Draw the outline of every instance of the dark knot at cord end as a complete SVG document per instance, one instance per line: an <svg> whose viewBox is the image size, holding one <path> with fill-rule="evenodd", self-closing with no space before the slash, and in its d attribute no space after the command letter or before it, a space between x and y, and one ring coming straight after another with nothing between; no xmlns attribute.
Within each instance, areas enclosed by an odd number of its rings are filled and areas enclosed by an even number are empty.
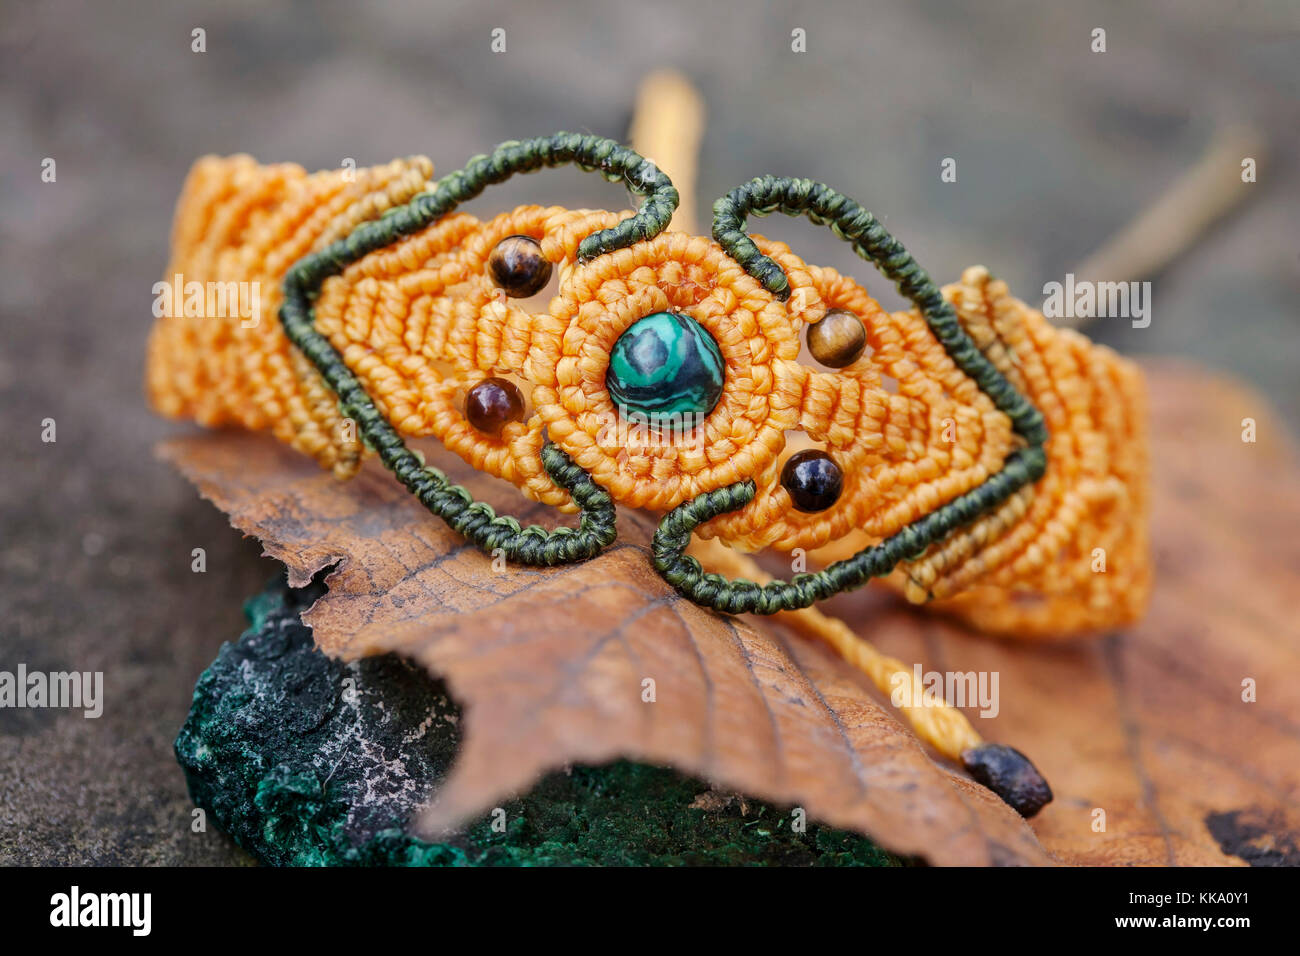
<svg viewBox="0 0 1300 956"><path fill-rule="evenodd" d="M1008 746L989 743L965 750L961 755L963 765L976 781L993 791L1025 818L1032 817L1053 799L1052 791L1044 778L1030 760L1017 750Z"/></svg>

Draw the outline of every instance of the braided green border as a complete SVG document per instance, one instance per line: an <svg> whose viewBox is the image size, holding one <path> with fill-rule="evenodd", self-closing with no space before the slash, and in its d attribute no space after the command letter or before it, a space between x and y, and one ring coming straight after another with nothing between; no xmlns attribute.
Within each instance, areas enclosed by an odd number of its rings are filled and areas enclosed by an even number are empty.
<svg viewBox="0 0 1300 956"><path fill-rule="evenodd" d="M1046 467L1045 443L1048 435L1041 413L993 365L964 331L951 304L910 254L865 208L828 187L810 180L766 176L739 187L714 203L713 238L752 276L783 301L790 296L789 280L778 263L762 254L745 230L748 215L805 215L817 225L827 225L891 281L918 309L951 358L1011 420L1014 428L1029 444L1009 455L1002 469L976 488L909 525L892 536L822 570L764 584L704 572L698 561L684 554L694 529L705 521L747 505L757 492L752 479L702 494L670 511L660 522L652 543L653 566L674 588L694 602L727 613L770 614L807 607L838 592L859 587L871 578L886 575L901 561L917 558L933 543L1008 499L1013 493L1042 477Z"/></svg>
<svg viewBox="0 0 1300 956"><path fill-rule="evenodd" d="M545 529L535 524L523 529L514 517L496 515L488 504L474 501L467 489L449 482L443 472L425 466L420 455L410 450L327 340L315 330L311 303L324 281L363 257L431 224L491 186L517 174L570 163L626 184L633 193L646 198L637 213L613 227L583 238L578 250L581 261L657 236L666 228L680 199L669 179L644 157L610 139L590 135L559 133L550 137L502 143L490 154L476 157L407 204L355 228L348 236L296 262L285 275L280 320L289 339L315 366L339 399L341 413L357 422L360 434L385 465L426 507L474 544L487 551L502 550L508 559L530 565L556 565L590 558L616 539L615 510L611 496L560 449L547 441L542 448L542 464L555 482L569 491L581 510L580 528Z"/></svg>

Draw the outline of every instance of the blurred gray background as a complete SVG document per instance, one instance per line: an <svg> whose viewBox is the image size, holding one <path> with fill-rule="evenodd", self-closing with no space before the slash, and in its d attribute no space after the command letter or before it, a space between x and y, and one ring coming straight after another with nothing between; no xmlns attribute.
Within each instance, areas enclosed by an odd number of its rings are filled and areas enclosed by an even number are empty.
<svg viewBox="0 0 1300 956"><path fill-rule="evenodd" d="M0 491L0 669L104 670L107 702L100 720L53 710L0 710L0 863L132 863L247 862L220 833L191 833L189 800L170 748L199 672L242 627L240 605L276 568L150 453L154 442L185 427L156 420L142 402L142 363L154 283L164 270L172 208L188 166L199 154L240 152L315 169L425 152L445 174L500 141L568 129L624 137L638 81L651 69L672 65L695 80L709 107L700 168L701 206L753 175L776 173L820 178L872 208L940 282L955 280L965 266L983 262L1031 304L1195 164L1220 129L1246 123L1266 138L1268 153L1250 197L1155 277L1150 328L1102 318L1088 333L1132 353L1189 355L1255 383L1294 423L1300 411L1297 317L1300 191L1300 6L1290 0L1051 3L1034 2L606 3L73 3L7 4L0 27L0 249L0 395L5 456ZM496 187L470 207L491 212L525 201L622 207L625 196L600 178L556 170ZM785 218L762 225L811 260L849 270L894 304L872 272L826 231ZM190 573L192 548L207 549L208 573ZM939 182L942 158L957 159L957 183ZM57 443L41 443L42 419L57 420ZM1089 51L1093 28L1107 30L1107 52ZM41 182L43 158L57 160L57 183ZM506 53L491 53L491 30L506 30ZM806 30L807 53L791 52L792 29ZM206 30L206 53L191 52L193 28Z"/></svg>

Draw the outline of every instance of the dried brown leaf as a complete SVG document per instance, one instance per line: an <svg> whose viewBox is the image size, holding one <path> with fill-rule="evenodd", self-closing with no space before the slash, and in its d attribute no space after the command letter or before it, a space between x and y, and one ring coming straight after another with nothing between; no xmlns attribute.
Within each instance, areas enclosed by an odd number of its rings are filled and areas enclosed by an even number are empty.
<svg viewBox="0 0 1300 956"><path fill-rule="evenodd" d="M1097 639L1037 647L974 638L956 623L875 604L862 595L838 599L831 608L858 622L884 652L938 671L986 671L1000 674L1001 712L992 720L970 716L981 734L1029 753L1054 788L1055 800L1031 822L1045 847L1064 862L1091 865L1241 865L1247 861L1300 863L1300 632L1294 609L1300 572L1300 467L1286 428L1261 397L1230 380L1180 362L1147 363L1151 405L1155 587L1150 610L1139 626ZM1255 419L1258 442L1242 442L1245 418ZM1243 702L1243 679L1257 682L1257 702ZM1093 827L1103 810L1105 831Z"/></svg>
<svg viewBox="0 0 1300 956"><path fill-rule="evenodd" d="M445 528L373 462L344 484L265 437L215 432L168 442L161 451L302 583L334 563L329 592L307 616L322 649L345 658L394 650L418 660L447 681L466 714L461 755L425 822L436 829L485 810L553 768L625 757L675 767L734 791L803 808L815 819L865 832L890 849L941 864L1082 863L1240 863L1232 846L1295 845L1300 760L1296 633L1282 598L1300 566L1295 458L1257 397L1183 367L1167 367L1152 375L1158 578L1153 612L1138 629L1097 642L1039 647L978 640L955 624L901 607L880 594L843 598L832 605L888 653L942 670L994 670L1000 675L1001 713L992 721L973 718L984 735L1029 752L1056 789L1057 799L1029 826L990 792L931 758L859 676L827 651L767 621L724 618L680 599L651 570L645 550L654 525L642 515L621 514L619 543L595 560L569 568L492 570L492 561ZM545 523L549 515L445 454L435 463L500 510ZM1260 419L1260 442L1241 444L1240 417ZM1241 703L1242 678L1259 681L1259 703ZM1094 809L1106 810L1106 831L1093 831ZM655 702L642 701L647 679L654 681Z"/></svg>

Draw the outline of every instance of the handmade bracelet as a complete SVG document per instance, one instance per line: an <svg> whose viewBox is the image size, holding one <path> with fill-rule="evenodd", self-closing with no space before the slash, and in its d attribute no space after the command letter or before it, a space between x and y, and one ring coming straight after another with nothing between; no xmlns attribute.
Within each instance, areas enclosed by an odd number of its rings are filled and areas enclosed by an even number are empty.
<svg viewBox="0 0 1300 956"><path fill-rule="evenodd" d="M430 161L419 156L370 169L307 174L297 165L260 166L248 157L204 158L194 165L178 205L168 278L205 283L256 283L279 323L179 308L160 318L150 339L146 384L156 409L208 424L264 429L346 478L372 453L431 511L479 547L525 564L552 565L592 558L616 538L615 504L665 512L652 542L653 566L681 595L723 613L785 613L886 685L904 666L859 648L811 604L882 577L913 601L931 601L989 631L1031 638L1115 627L1140 615L1150 585L1146 535L1146 445L1141 375L1133 365L1075 333L1054 328L978 267L942 291L867 210L828 187L808 180L762 177L733 190L715 204L712 240L667 229L679 197L667 176L634 151L599 136L559 135L503 145L434 183ZM482 222L456 207L516 173L564 164L597 171L644 199L634 214L525 205ZM1028 814L1051 797L1030 764L1008 747L991 751L954 709L904 709L922 735ZM808 265L785 245L746 233L746 218L777 212L827 225L906 296L913 309L886 313L860 284L831 269ZM577 528L520 527L429 466L407 440L434 437L477 469L513 483L529 498L581 515ZM821 569L774 582L735 551L809 552Z"/></svg>

